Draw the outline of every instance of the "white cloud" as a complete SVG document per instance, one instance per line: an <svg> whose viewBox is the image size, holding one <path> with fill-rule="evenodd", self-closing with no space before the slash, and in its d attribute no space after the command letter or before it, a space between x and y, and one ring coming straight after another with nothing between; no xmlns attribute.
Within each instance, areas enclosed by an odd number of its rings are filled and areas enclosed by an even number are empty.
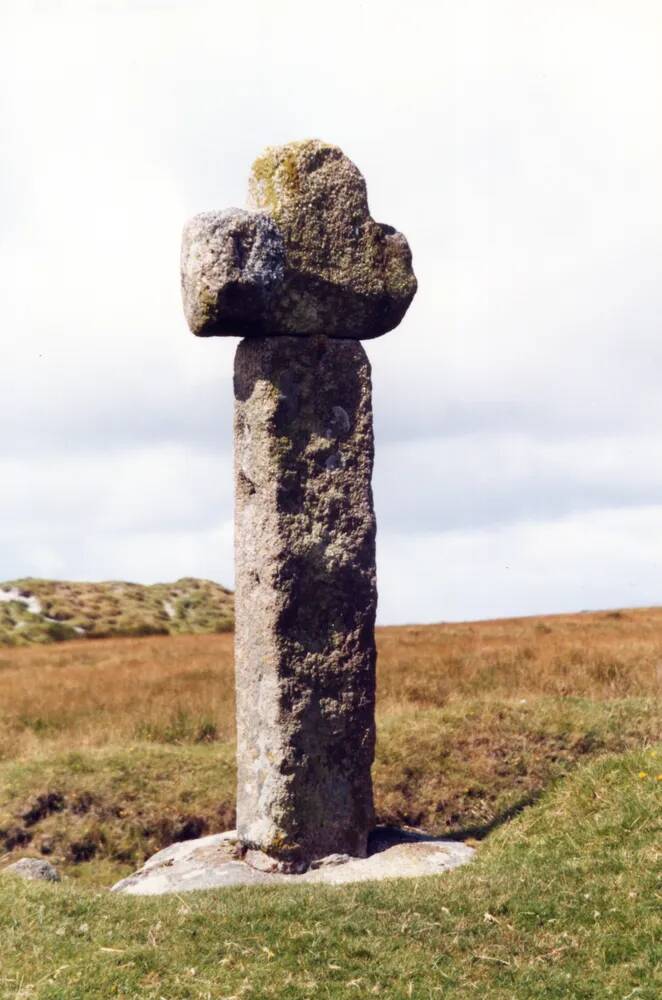
<svg viewBox="0 0 662 1000"><path fill-rule="evenodd" d="M379 621L388 622L458 620L659 604L662 540L659 530L662 506L631 510L598 510L557 521L510 525L475 531L453 532L424 537L408 534L388 535L379 542L378 571L386 561L390 572L381 574Z"/></svg>
<svg viewBox="0 0 662 1000"><path fill-rule="evenodd" d="M520 432L491 433L485 429L478 433L436 439L391 443L379 451L374 480L377 513L386 530L421 535L532 521L547 521L595 509L648 507L657 503L662 494L662 466L653 460L658 446L656 437L599 436L573 440L550 440Z"/></svg>
<svg viewBox="0 0 662 1000"><path fill-rule="evenodd" d="M375 217L403 228L412 245L421 289L401 329L367 346L373 363L378 451L376 472L383 619L465 617L509 611L563 607L630 603L629 594L648 594L659 564L639 553L637 540L653 527L660 484L657 438L662 419L659 319L662 307L662 134L657 121L662 79L658 55L662 10L656 0L569 0L537 5L529 0L412 2L339 0L332 8L298 0L221 4L199 0L51 0L4 5L0 35L1 356L0 579L24 574L151 579L191 572L231 581L229 464L233 342L196 342L185 330L178 289L179 234L186 217L198 210L242 203L249 162L266 144L314 134L340 143L366 173ZM605 553L599 576L581 570L576 535ZM500 569L507 545L518 555L519 575ZM608 518L618 544L606 544L601 519ZM623 582L636 571L640 590ZM619 546L637 548L629 563Z"/></svg>
<svg viewBox="0 0 662 1000"><path fill-rule="evenodd" d="M58 574L75 578L135 578L146 582L190 574L194 565L196 574L231 582L232 471L231 455L218 456L180 446L128 448L106 455L100 445L98 455L42 457L39 462L15 460L0 463L0 481L6 484L2 498L2 530L3 576Z"/></svg>

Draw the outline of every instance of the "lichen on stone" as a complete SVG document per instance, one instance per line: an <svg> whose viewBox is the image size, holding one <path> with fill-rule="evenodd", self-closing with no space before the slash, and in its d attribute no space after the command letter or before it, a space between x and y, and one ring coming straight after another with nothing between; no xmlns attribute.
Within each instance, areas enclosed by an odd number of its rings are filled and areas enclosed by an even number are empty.
<svg viewBox="0 0 662 1000"><path fill-rule="evenodd" d="M407 239L389 226L377 223L370 215L365 181L357 167L338 147L318 140L308 140L267 148L254 163L249 181L248 212L202 213L186 226L182 256L182 284L187 320L197 335L324 335L343 338L366 339L381 335L399 324L417 289Z"/></svg>

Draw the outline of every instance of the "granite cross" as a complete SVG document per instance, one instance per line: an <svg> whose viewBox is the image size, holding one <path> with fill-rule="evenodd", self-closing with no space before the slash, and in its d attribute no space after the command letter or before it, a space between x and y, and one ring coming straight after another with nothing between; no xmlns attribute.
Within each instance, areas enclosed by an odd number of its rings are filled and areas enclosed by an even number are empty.
<svg viewBox="0 0 662 1000"><path fill-rule="evenodd" d="M408 243L400 233L371 219L364 179L354 164L335 146L313 140L268 149L254 164L249 183L249 208L201 213L185 226L182 249L182 291L187 322L196 336L242 336L235 358L235 558L236 562L237 834L248 863L267 871L302 872L315 860L335 853L363 857L374 820L371 774L375 741L375 615L376 609L375 522L371 486L373 447L370 365L360 341L380 336L398 325L417 290Z"/></svg>

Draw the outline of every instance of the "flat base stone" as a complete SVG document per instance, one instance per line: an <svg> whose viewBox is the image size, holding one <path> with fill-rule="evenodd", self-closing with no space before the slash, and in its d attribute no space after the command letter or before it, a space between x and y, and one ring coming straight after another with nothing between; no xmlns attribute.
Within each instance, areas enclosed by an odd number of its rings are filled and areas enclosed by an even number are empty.
<svg viewBox="0 0 662 1000"><path fill-rule="evenodd" d="M471 861L476 852L466 844L429 836L420 831L408 829L379 828L370 836L369 851L367 858L351 858L347 855L334 854L316 862L303 874L285 874L256 868L241 858L241 851L235 830L175 844L153 855L140 870L114 885L110 891L134 895L153 895L245 885L345 884L355 882L396 878L412 878L438 874Z"/></svg>

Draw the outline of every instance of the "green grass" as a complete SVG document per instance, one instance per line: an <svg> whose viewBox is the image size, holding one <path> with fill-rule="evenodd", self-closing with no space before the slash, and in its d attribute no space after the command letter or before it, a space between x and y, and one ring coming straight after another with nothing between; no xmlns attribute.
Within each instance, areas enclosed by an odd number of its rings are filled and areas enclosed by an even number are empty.
<svg viewBox="0 0 662 1000"><path fill-rule="evenodd" d="M0 771L0 847L16 856L46 856L56 863L59 869L81 882L106 887L141 864L151 854L172 842L230 828L234 821L234 793L235 775L234 748L226 746L152 746L138 743L132 747L62 753L43 758L5 764Z"/></svg>
<svg viewBox="0 0 662 1000"><path fill-rule="evenodd" d="M653 1000L660 995L659 946L661 928L654 844L659 831L661 782L654 780L662 759L650 749L591 761L547 791L539 802L493 833L481 846L476 863L446 875L425 879L334 888L309 887L230 890L150 900L108 896L70 883L44 886L0 878L0 995L8 1000L77 1000L151 997L172 1000L230 1000L384 997L388 1000L487 997L491 999Z"/></svg>
<svg viewBox="0 0 662 1000"><path fill-rule="evenodd" d="M217 633L232 630L234 621L233 597L230 591L211 581L183 578L171 584L156 584L148 586L120 581L88 583L25 578L0 584L0 590L5 593L18 591L16 600L0 600L0 645L19 646L48 643L80 638L102 638L116 636L132 636ZM38 601L38 610L31 610L26 598Z"/></svg>

